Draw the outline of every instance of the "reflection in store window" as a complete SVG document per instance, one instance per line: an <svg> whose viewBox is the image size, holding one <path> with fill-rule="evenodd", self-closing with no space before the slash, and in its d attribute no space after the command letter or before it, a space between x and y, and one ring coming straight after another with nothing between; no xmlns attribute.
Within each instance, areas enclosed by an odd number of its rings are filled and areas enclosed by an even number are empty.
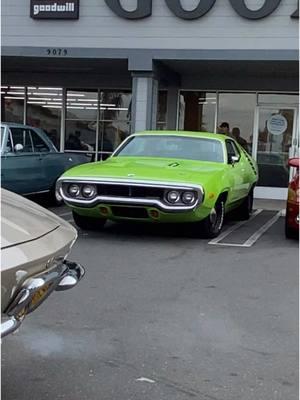
<svg viewBox="0 0 300 400"><path fill-rule="evenodd" d="M5 122L24 123L24 110L25 88L22 86L1 86L1 109L2 121Z"/></svg>
<svg viewBox="0 0 300 400"><path fill-rule="evenodd" d="M162 91L162 90L158 92L158 96L157 113L157 130L166 130L167 128L167 91Z"/></svg>
<svg viewBox="0 0 300 400"><path fill-rule="evenodd" d="M46 133L57 149L60 149L61 114L62 106L62 88L48 87L39 87L29 86L27 89L27 124L34 127L42 129Z"/></svg>
<svg viewBox="0 0 300 400"><path fill-rule="evenodd" d="M126 138L130 134L131 124L131 104L132 94L128 91L101 91L100 96L100 108L99 135L98 150L100 153L97 159L106 159Z"/></svg>
<svg viewBox="0 0 300 400"><path fill-rule="evenodd" d="M103 159L113 152L116 147L130 134L131 110L131 92L127 91L114 91L82 90L70 90L67 91L66 133L65 144L65 150L72 151L72 150L93 152L94 153L98 152L98 160Z"/></svg>
<svg viewBox="0 0 300 400"><path fill-rule="evenodd" d="M95 150L96 142L96 137L97 121L70 120L67 120L65 127L65 150L74 151L74 150L79 151L86 151L90 152Z"/></svg>
<svg viewBox="0 0 300 400"><path fill-rule="evenodd" d="M179 119L178 124L179 130L195 131L210 132L214 132L215 117L216 109L216 93L212 92L184 91L182 91L180 95L179 114Z"/></svg>
<svg viewBox="0 0 300 400"><path fill-rule="evenodd" d="M241 146L245 148L250 154L252 150L254 115L256 103L256 97L255 93L220 93L219 96L218 129L218 133L226 134L235 138ZM228 128L224 125L228 123Z"/></svg>

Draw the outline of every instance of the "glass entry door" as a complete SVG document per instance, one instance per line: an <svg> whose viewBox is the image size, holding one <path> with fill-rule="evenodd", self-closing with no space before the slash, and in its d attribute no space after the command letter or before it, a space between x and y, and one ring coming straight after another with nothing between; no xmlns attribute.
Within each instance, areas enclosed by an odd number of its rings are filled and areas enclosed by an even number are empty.
<svg viewBox="0 0 300 400"><path fill-rule="evenodd" d="M298 142L296 134L297 108L275 106L260 106L256 108L255 127L253 141L253 154L257 161L259 172L259 179L255 194L256 197L261 198L286 199L287 195L287 188L289 180L289 174L288 161L289 157L295 156Z"/></svg>

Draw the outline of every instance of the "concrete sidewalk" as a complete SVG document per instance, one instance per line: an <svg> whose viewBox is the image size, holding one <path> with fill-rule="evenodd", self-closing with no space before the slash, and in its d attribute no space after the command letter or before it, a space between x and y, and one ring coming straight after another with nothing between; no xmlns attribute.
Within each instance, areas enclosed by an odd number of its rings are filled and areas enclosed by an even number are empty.
<svg viewBox="0 0 300 400"><path fill-rule="evenodd" d="M286 206L286 201L282 200L261 199L254 199L254 209L261 208L261 209L270 210L285 210Z"/></svg>

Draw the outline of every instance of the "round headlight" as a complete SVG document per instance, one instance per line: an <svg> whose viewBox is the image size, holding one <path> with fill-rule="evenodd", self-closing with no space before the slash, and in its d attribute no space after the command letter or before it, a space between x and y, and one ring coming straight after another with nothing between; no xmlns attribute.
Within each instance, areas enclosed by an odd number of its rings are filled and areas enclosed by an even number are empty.
<svg viewBox="0 0 300 400"><path fill-rule="evenodd" d="M193 192L189 191L185 191L182 195L182 201L186 204L192 204L195 200L195 194Z"/></svg>
<svg viewBox="0 0 300 400"><path fill-rule="evenodd" d="M167 199L169 203L176 203L180 198L180 193L178 191L174 190L167 192Z"/></svg>
<svg viewBox="0 0 300 400"><path fill-rule="evenodd" d="M80 193L80 187L76 184L71 184L68 189L68 193L73 197L75 197L79 195Z"/></svg>
<svg viewBox="0 0 300 400"><path fill-rule="evenodd" d="M82 193L84 197L89 198L91 198L95 196L96 192L96 187L93 185L87 184L89 185L84 185L82 189Z"/></svg>

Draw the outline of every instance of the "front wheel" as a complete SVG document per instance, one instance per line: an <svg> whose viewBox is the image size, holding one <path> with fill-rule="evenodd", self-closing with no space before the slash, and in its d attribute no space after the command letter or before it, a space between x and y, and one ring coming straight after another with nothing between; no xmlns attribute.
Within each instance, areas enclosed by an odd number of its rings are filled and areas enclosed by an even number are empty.
<svg viewBox="0 0 300 400"><path fill-rule="evenodd" d="M206 238L213 238L217 237L220 233L222 229L224 221L225 208L224 203L223 201L218 201L212 209L209 215L202 221L201 222L201 229Z"/></svg>
<svg viewBox="0 0 300 400"><path fill-rule="evenodd" d="M101 230L104 226L106 222L106 219L102 218L94 218L77 214L75 211L72 211L74 221L78 227L84 230L92 230L94 231Z"/></svg>

